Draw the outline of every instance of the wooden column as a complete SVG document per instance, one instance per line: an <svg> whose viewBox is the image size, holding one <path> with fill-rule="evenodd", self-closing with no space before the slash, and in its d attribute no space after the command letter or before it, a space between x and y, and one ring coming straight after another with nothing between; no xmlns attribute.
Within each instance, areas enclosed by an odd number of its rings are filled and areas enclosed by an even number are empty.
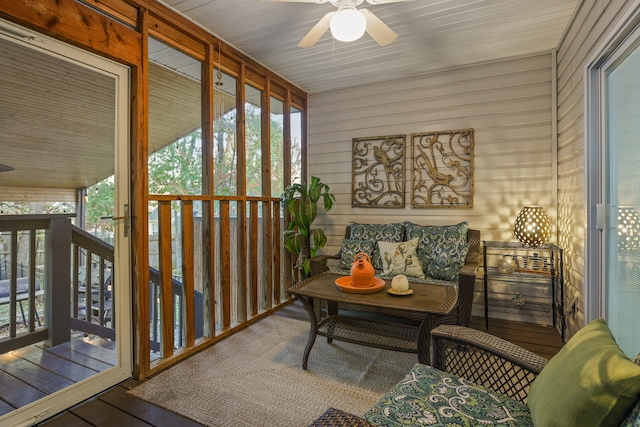
<svg viewBox="0 0 640 427"><path fill-rule="evenodd" d="M171 232L171 201L160 201L158 218L159 226L159 236L160 280L160 319L161 341L161 356L164 358L172 356L174 351L174 307L172 273L172 255Z"/></svg>
<svg viewBox="0 0 640 427"><path fill-rule="evenodd" d="M68 218L51 219L46 238L45 283L45 306L50 308L45 314L45 324L48 328L49 334L46 344L51 347L70 341L70 288L71 236L71 224ZM88 295L86 303L86 309L89 313L91 309L90 286L90 276L88 276Z"/></svg>
<svg viewBox="0 0 640 427"><path fill-rule="evenodd" d="M215 95L213 79L214 58L215 54L214 47L210 44L206 46L205 59L202 66L202 166L203 194L209 196L209 200L203 201L203 225L202 229L203 251L202 255L203 259L203 321L203 337L215 337L215 252L214 203L213 199L214 191L213 137L214 109L214 99Z"/></svg>
<svg viewBox="0 0 640 427"><path fill-rule="evenodd" d="M182 285L182 298L183 300L182 307L185 329L184 333L186 338L185 347L189 348L193 346L195 342L195 323L194 300L194 237L193 204L192 200L182 202Z"/></svg>

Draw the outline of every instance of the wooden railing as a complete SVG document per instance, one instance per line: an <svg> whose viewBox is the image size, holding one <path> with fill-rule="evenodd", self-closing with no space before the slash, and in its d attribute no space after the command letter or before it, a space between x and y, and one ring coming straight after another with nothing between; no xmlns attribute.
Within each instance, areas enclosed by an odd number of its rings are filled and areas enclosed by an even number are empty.
<svg viewBox="0 0 640 427"><path fill-rule="evenodd" d="M193 216L193 201L158 197L158 268L149 265L148 296L149 322L142 328L149 337L135 350L151 354L146 371L171 362L178 348L181 356L233 331L276 309L289 299L286 290L291 282L291 259L282 246L281 236L283 225L278 198L220 198L213 201L203 201L203 214L201 218ZM115 340L115 294L118 288L112 281L114 262L113 246L72 225L67 215L0 216L0 234L9 246L9 271L3 270L3 279L8 281L9 291L1 303L8 306L9 332L6 338L0 338L0 353L45 340L50 346L69 341L71 329ZM22 304L29 305L24 318L29 330L25 333L18 333L18 312ZM35 305L37 297L44 300L44 320L40 322ZM19 270L25 266L27 273L18 286ZM178 204L180 213L175 220L171 204Z"/></svg>
<svg viewBox="0 0 640 427"><path fill-rule="evenodd" d="M290 298L285 292L291 281L290 258L283 249L281 238L283 225L279 199L259 197L217 197L213 200L198 196L154 196L151 201L158 214L157 258L155 251L149 253L157 263L157 277L150 277L150 296L159 300L157 306L152 305L152 318L157 315L160 321L160 328L151 327L151 353L155 350L155 342L161 343L150 364L152 369L161 367L175 357L176 349L180 348L179 356L197 349L210 340L228 333L274 310ZM164 299L162 295L174 295L175 279L182 283L182 296ZM202 201L202 217L194 217L194 203L197 199ZM202 340L195 331L202 326ZM202 318L197 318L201 308ZM201 302L193 299L202 297Z"/></svg>
<svg viewBox="0 0 640 427"><path fill-rule="evenodd" d="M159 308L160 294L161 289L159 285L160 279L159 271L154 268L150 268L150 338L150 347L152 352L159 352L160 348L160 321L161 317ZM179 332L185 330L185 312L181 309L183 296L182 287L182 283L175 279L172 279L172 287L174 306L176 313L175 331L174 338L174 347L184 347L184 335ZM202 292L194 291L194 311L195 339L199 338L203 336L203 297Z"/></svg>
<svg viewBox="0 0 640 427"><path fill-rule="evenodd" d="M68 215L16 215L0 217L0 231L6 252L8 246L8 267L3 273L3 282L7 284L7 295L0 298L0 307L7 306L8 332L0 338L0 353L43 341L52 347L70 340L71 329L115 340L114 322L113 291L110 283L113 264L113 247L73 225ZM18 309L20 309L25 331L18 331ZM38 313L37 306L43 306Z"/></svg>
<svg viewBox="0 0 640 427"><path fill-rule="evenodd" d="M114 297L116 288L113 283L114 253L114 248L100 239L77 227L71 225L71 240L72 244L70 269L71 273L71 326L74 330L78 330L114 340L115 336L115 301Z"/></svg>
<svg viewBox="0 0 640 427"><path fill-rule="evenodd" d="M8 334L0 340L0 354L5 352L38 342L43 341L52 346L68 341L70 336L69 295L69 264L71 242L70 221L66 215L13 215L0 217L0 232L4 240L9 240L9 275L4 280L8 280L8 293L3 302L8 308ZM17 328L17 309L24 310L24 303L28 304L28 319L25 315L27 331L19 334ZM26 287L18 287L18 265L27 265ZM44 322L40 322L36 309L37 298L44 298L46 305L44 312Z"/></svg>

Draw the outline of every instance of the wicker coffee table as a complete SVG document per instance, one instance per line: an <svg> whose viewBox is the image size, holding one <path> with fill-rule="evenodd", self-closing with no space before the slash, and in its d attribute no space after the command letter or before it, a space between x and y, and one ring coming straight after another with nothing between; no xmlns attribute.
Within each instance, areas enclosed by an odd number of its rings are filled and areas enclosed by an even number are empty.
<svg viewBox="0 0 640 427"><path fill-rule="evenodd" d="M341 276L330 273L324 273L301 282L288 289L289 293L301 301L309 315L310 330L301 366L306 370L308 357L318 335L326 336L329 342L334 339L373 347L413 353L428 352L428 348L424 349L417 349L417 333L424 328L433 329L438 323L438 317L449 313L456 305L458 296L454 286L422 283L410 283L413 294L405 296L390 295L386 291L390 286L390 280L386 281L384 289L376 293L362 294L343 292L336 286L335 281ZM314 308L315 300L327 300L329 316L319 319ZM348 312L338 313L337 303L353 304L364 308L365 312ZM406 316L396 317L388 313L399 312L410 314L416 321L407 321Z"/></svg>

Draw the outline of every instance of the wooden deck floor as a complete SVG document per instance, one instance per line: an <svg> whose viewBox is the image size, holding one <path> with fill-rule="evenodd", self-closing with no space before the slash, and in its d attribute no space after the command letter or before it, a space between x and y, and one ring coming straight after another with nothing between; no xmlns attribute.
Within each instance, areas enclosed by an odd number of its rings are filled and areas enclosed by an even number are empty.
<svg viewBox="0 0 640 427"><path fill-rule="evenodd" d="M108 425L139 426L200 426L200 424L133 396L127 394L126 392L140 383L134 380L128 380L115 387L72 408L40 424L41 427L96 426L104 426L107 419ZM546 358L550 358L558 352L563 343L555 329L551 327L492 319L489 332L497 336L515 343ZM304 321L308 319L307 314L301 306L295 303L284 307L275 314ZM473 317L471 327L480 330L484 330L484 319Z"/></svg>
<svg viewBox="0 0 640 427"><path fill-rule="evenodd" d="M62 345L50 348L46 348L39 344L29 346L0 355L0 415L7 413L78 382L90 377L115 365L116 361L115 342L99 339L88 342L83 340L84 335L78 333L72 340Z"/></svg>

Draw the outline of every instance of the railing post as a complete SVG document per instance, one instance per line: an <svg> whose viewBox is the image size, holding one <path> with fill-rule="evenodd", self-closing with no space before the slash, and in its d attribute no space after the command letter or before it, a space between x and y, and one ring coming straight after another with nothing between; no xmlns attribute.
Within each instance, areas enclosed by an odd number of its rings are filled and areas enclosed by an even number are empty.
<svg viewBox="0 0 640 427"><path fill-rule="evenodd" d="M49 331L47 345L52 346L58 345L69 341L71 325L70 318L70 287L71 243L71 221L67 218L55 218L50 220L50 226L46 238L45 281L44 285L45 291L45 307L49 309L45 311L45 324Z"/></svg>

